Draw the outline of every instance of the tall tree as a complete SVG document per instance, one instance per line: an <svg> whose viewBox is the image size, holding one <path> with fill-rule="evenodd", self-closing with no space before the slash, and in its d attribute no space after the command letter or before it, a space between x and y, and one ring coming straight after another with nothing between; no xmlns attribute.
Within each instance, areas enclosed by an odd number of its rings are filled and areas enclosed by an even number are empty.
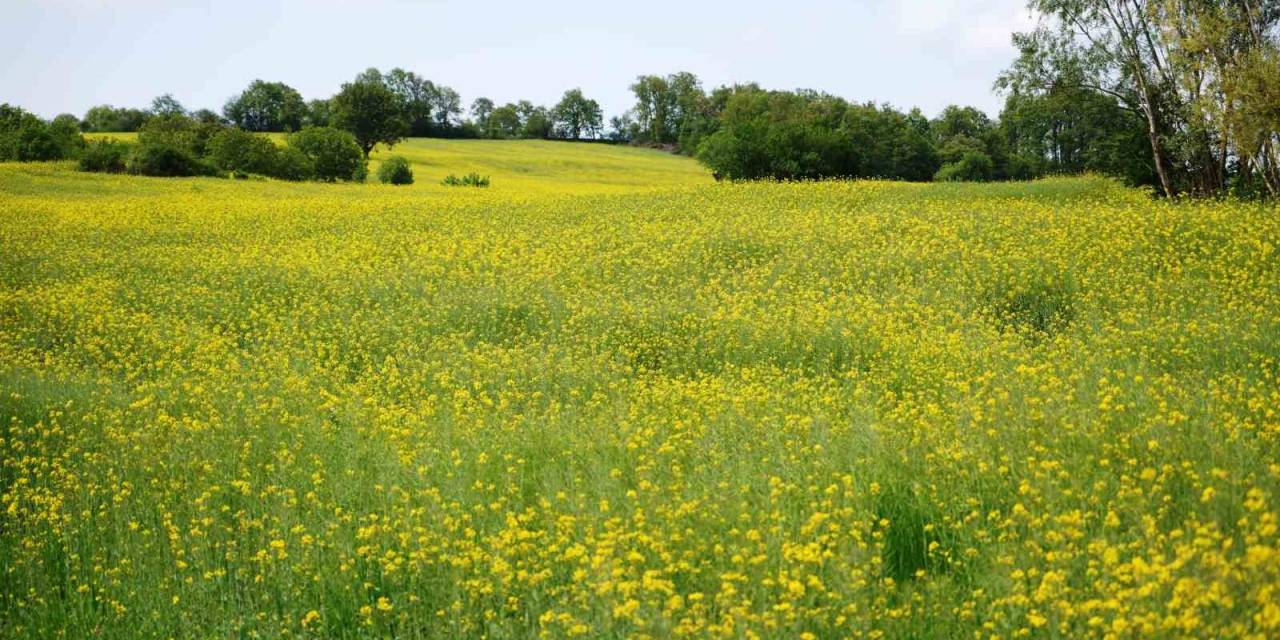
<svg viewBox="0 0 1280 640"><path fill-rule="evenodd" d="M98 105L89 109L82 120L82 129L88 132L130 132L137 131L147 117L147 113L139 109L127 108L118 108L107 105Z"/></svg>
<svg viewBox="0 0 1280 640"><path fill-rule="evenodd" d="M634 137L640 141L664 144L678 144L683 152L694 153L699 140L714 129L712 105L702 88L700 80L693 73L679 72L664 77L654 75L640 76L630 88L637 99L632 111L636 124Z"/></svg>
<svg viewBox="0 0 1280 640"><path fill-rule="evenodd" d="M241 128L250 131L268 131L275 132L299 130L307 117L307 105L298 91L281 82L266 82L256 78L242 93L230 98L224 107L223 112L227 119Z"/></svg>
<svg viewBox="0 0 1280 640"><path fill-rule="evenodd" d="M1142 116L1160 188L1168 196L1184 192L1205 194L1220 192L1227 184L1231 159L1247 151L1231 124L1233 114L1250 108L1249 93L1236 93L1237 81L1250 67L1247 60L1265 58L1276 50L1280 8L1274 1L1096 0L1031 0L1028 7L1049 17L1046 24L1033 32L1014 35L1021 55L998 83L1016 93L1042 93L1060 85L1081 88L1108 95ZM1275 146L1262 134L1256 153L1248 162L1266 166L1276 164Z"/></svg>
<svg viewBox="0 0 1280 640"><path fill-rule="evenodd" d="M495 108L490 115L489 123L495 137L512 138L520 136L522 124L519 111L515 104L510 103Z"/></svg>
<svg viewBox="0 0 1280 640"><path fill-rule="evenodd" d="M495 108L493 101L487 98L481 97L474 100L471 106L471 114L484 137L489 138L495 137L492 122L492 115Z"/></svg>
<svg viewBox="0 0 1280 640"><path fill-rule="evenodd" d="M167 93L153 99L149 110L152 115L164 117L168 116L185 115L187 112L185 108L172 94Z"/></svg>
<svg viewBox="0 0 1280 640"><path fill-rule="evenodd" d="M358 79L353 82L344 84L341 90L331 101L332 120L337 127L347 130L354 136L366 159L375 146L380 143L392 146L404 138L408 131L408 126L403 117L400 102L395 94L382 83Z"/></svg>
<svg viewBox="0 0 1280 640"><path fill-rule="evenodd" d="M552 119L560 135L575 140L581 139L584 134L592 138L597 137L602 126L602 111L597 101L586 98L580 89L575 88L565 92L561 100L554 108L552 112Z"/></svg>
<svg viewBox="0 0 1280 640"><path fill-rule="evenodd" d="M434 83L412 72L399 68L394 68L383 77L386 86L394 92L400 101L403 117L409 127L411 136L426 136L436 133L434 115L438 98L439 89ZM377 70L370 70L365 73L370 76Z"/></svg>

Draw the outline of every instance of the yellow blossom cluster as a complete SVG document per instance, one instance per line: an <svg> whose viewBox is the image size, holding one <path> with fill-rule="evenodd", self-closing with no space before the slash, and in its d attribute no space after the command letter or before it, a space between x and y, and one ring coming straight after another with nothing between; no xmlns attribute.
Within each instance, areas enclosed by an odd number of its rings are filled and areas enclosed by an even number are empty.
<svg viewBox="0 0 1280 640"><path fill-rule="evenodd" d="M975 638L1280 638L1280 211L1256 204L1160 202L1095 177L995 185L856 183L711 185L601 194L403 191L362 186L111 177L17 165L0 167L0 636L12 638Z"/></svg>

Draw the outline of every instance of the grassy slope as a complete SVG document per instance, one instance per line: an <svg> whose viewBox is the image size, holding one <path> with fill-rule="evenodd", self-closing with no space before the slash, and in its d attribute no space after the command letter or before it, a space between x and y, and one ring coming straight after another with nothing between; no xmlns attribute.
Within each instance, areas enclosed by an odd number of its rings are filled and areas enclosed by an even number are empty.
<svg viewBox="0 0 1280 640"><path fill-rule="evenodd" d="M415 189L446 189L438 183L449 174L462 175L473 171L491 177L493 190L503 192L605 193L701 184L710 182L710 173L690 158L648 149L611 145L534 140L497 141L493 140L449 140L430 138L413 138L396 145L392 151L380 146L371 157L370 170L372 181L381 158L391 154L402 155L412 162L415 174ZM136 138L136 134L95 134L95 137L129 140Z"/></svg>
<svg viewBox="0 0 1280 640"><path fill-rule="evenodd" d="M0 167L0 637L629 637L975 637L1278 637L1280 393L1280 218L1274 209L1234 203L1165 204L1094 178L1003 185L733 184L593 195L600 183L563 184L589 194L562 196L538 188L474 191L84 175L53 165Z"/></svg>

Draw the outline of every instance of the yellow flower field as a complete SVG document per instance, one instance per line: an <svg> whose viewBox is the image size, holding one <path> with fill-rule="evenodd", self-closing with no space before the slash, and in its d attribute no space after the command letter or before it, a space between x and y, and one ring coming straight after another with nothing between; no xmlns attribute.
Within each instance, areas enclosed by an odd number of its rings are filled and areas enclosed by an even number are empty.
<svg viewBox="0 0 1280 640"><path fill-rule="evenodd" d="M11 638L1280 638L1280 213L1272 204L1160 202L1096 177L985 185L888 183L716 184L684 164L630 189L609 187L460 189L339 185L88 175L60 166L0 165L0 636Z"/></svg>

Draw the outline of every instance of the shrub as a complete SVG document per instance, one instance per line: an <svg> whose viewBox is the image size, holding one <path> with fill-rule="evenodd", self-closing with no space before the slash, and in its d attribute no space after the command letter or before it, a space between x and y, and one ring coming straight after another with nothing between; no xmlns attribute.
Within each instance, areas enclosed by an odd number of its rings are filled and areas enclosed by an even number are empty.
<svg viewBox="0 0 1280 640"><path fill-rule="evenodd" d="M323 181L351 180L356 179L365 169L363 153L352 135L345 131L329 127L307 127L289 136L289 146L305 155L312 163L315 178Z"/></svg>
<svg viewBox="0 0 1280 640"><path fill-rule="evenodd" d="M5 104L0 104L0 161L33 161L56 160L63 157L63 146L44 121L20 108Z"/></svg>
<svg viewBox="0 0 1280 640"><path fill-rule="evenodd" d="M478 173L472 172L460 178L452 174L448 175L441 183L446 186L470 186L482 188L490 186L490 178L487 176L480 176Z"/></svg>
<svg viewBox="0 0 1280 640"><path fill-rule="evenodd" d="M935 175L935 181L982 181L991 179L994 168L993 160L986 154L978 151L968 151L957 161L948 163L942 166Z"/></svg>
<svg viewBox="0 0 1280 640"><path fill-rule="evenodd" d="M155 145L177 147L196 157L204 156L208 151L208 145L212 138L226 128L218 122L201 122L182 114L154 116L146 120L138 132L138 142L143 145Z"/></svg>
<svg viewBox="0 0 1280 640"><path fill-rule="evenodd" d="M415 181L409 161L403 157L399 156L392 156L383 162L378 171L378 180L384 184L403 185L411 184Z"/></svg>
<svg viewBox="0 0 1280 640"><path fill-rule="evenodd" d="M79 160L79 167L81 171L115 173L123 172L126 168L126 161L129 155L129 145L109 140L97 140L87 145Z"/></svg>
<svg viewBox="0 0 1280 640"><path fill-rule="evenodd" d="M279 153L274 143L266 137L236 128L229 128L218 132L208 143L208 156L213 165L224 171L266 175L275 175L279 161Z"/></svg>
<svg viewBox="0 0 1280 640"><path fill-rule="evenodd" d="M281 150L277 153L273 176L279 179L293 181L309 180L315 176L314 162L304 153L296 148L288 147Z"/></svg>
<svg viewBox="0 0 1280 640"><path fill-rule="evenodd" d="M216 169L207 165L188 150L173 144L159 143L139 144L131 153L127 167L129 173L140 175L163 177L178 177L208 175L215 175Z"/></svg>
<svg viewBox="0 0 1280 640"><path fill-rule="evenodd" d="M59 150L59 157L66 159L78 158L86 146L86 142L80 132L81 125L78 118L70 114L64 114L57 115L49 124L48 130Z"/></svg>

